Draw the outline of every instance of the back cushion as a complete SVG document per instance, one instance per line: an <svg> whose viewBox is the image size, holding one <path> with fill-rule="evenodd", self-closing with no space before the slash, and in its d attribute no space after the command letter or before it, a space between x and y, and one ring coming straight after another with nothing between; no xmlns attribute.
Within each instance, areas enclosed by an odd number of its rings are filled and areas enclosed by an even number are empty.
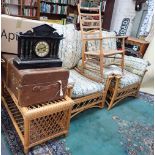
<svg viewBox="0 0 155 155"><path fill-rule="evenodd" d="M76 30L73 24L63 25L54 24L53 27L58 30L56 31L60 34L63 34L64 39L62 40L61 40L59 48L59 56L63 62L63 67L69 69L70 69L76 66L81 57L82 48L81 37L81 32Z"/></svg>
<svg viewBox="0 0 155 155"><path fill-rule="evenodd" d="M102 46L104 50L109 50L109 49L113 50L117 49L116 42L116 38L106 38L108 39L103 39L102 42ZM93 40L91 41L87 41L87 51L92 51L99 50L100 45L99 40L95 40L95 41ZM102 31L102 37L114 37L116 36L115 32L112 32Z"/></svg>

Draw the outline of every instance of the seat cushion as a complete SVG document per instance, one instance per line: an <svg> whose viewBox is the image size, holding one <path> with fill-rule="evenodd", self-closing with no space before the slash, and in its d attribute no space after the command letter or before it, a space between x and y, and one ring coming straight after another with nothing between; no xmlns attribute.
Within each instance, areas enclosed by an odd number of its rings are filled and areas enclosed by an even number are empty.
<svg viewBox="0 0 155 155"><path fill-rule="evenodd" d="M97 62L91 62L87 61L85 65L86 67L84 70L84 74L89 77L95 79L99 81L101 81L101 79L100 70L99 72L100 68ZM105 66L103 70L103 77L102 82L104 82L105 83L108 77L109 79L109 76L118 75L122 75L122 71L117 69L117 71L114 66L115 65L108 65L110 66ZM82 68L82 60L80 60L77 66L78 69L81 70L82 70L83 66ZM93 70L88 69L90 68L93 68Z"/></svg>
<svg viewBox="0 0 155 155"><path fill-rule="evenodd" d="M137 75L132 73L125 70L124 73L124 74L121 79L120 82L119 87L121 88L125 88L123 87L129 86L136 83L140 83L141 79L141 77Z"/></svg>
<svg viewBox="0 0 155 155"><path fill-rule="evenodd" d="M71 70L70 71L69 81L74 81L74 85L72 94L72 98L77 98L85 96L98 92L102 92L105 87L105 85L100 83L95 82L83 76L75 70L73 69Z"/></svg>
<svg viewBox="0 0 155 155"><path fill-rule="evenodd" d="M115 65L112 65L108 66L103 69L103 73L104 77L103 82L106 82L106 79L110 76L112 76L117 75L122 77L120 81L119 86L121 88L123 88L132 84L136 83L140 83L140 82L142 78L142 77L138 75L128 71L124 69L124 71L122 74L122 69L119 67ZM95 74L92 71L85 69L84 72L87 76L94 78L97 80L99 80L99 75ZM99 66L96 64L90 62L90 63L88 62L87 66L95 66L93 67L97 69L95 70L99 69ZM78 64L78 68L81 69L81 59Z"/></svg>
<svg viewBox="0 0 155 155"><path fill-rule="evenodd" d="M129 86L136 83L140 83L142 78L141 76L134 74L133 73L126 70L123 71L125 72L121 75L122 79L121 77L119 85L120 88L125 88L123 87ZM121 68L117 66L113 65L112 64L113 70L114 70L118 72L121 71Z"/></svg>

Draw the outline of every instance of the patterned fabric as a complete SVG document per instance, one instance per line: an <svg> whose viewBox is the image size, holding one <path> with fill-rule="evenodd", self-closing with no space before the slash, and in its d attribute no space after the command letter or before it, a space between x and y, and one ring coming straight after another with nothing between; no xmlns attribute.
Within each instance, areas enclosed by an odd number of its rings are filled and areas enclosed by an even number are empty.
<svg viewBox="0 0 155 155"><path fill-rule="evenodd" d="M61 40L59 48L59 56L61 59L63 63L63 67L69 69L70 69L76 66L81 57L81 51L82 47L81 38L81 32L76 30L73 24L61 25L57 24L53 24L53 27L58 30L56 31L60 34L63 34L64 39L62 40Z"/></svg>
<svg viewBox="0 0 155 155"><path fill-rule="evenodd" d="M130 85L141 81L141 76L139 76L135 74L133 74L133 73L126 70L124 70L124 74L122 74L122 69L119 67L115 65L113 65L105 67L103 71L104 73L104 78L103 82L105 82L105 79L109 77L107 76L114 75L121 75L122 77L120 81L119 86L121 88L123 88ZM92 77L96 79L99 79L99 76L93 72L89 70L85 69L84 71L85 71L84 73L88 76ZM96 64L92 63L92 65L90 62L90 66L93 66L97 68L95 69L99 69L99 66ZM78 68L81 69L81 59L78 64Z"/></svg>
<svg viewBox="0 0 155 155"><path fill-rule="evenodd" d="M115 50L117 49L116 44L116 38L108 38L110 39L106 38L108 39L103 39L102 42L102 46L104 50L110 50L108 49ZM87 41L87 51L94 51L99 50L100 41L98 40L93 40L91 41ZM114 37L116 36L115 32L112 32L102 31L102 37ZM94 38L96 37L98 36L94 36Z"/></svg>
<svg viewBox="0 0 155 155"><path fill-rule="evenodd" d="M119 87L121 88L125 88L123 87L129 86L136 83L140 83L142 78L142 77L132 73L126 70L124 70L124 74L123 74L121 79L120 80ZM115 70L121 71L121 68L117 66L114 66Z"/></svg>
<svg viewBox="0 0 155 155"><path fill-rule="evenodd" d="M150 65L149 61L142 59L130 56L126 56L124 57L125 65L125 69L128 71L133 73L134 74L141 76L143 76L148 66L150 66ZM115 63L120 63L119 60L120 59L115 59ZM119 54L117 56L118 58L121 57Z"/></svg>
<svg viewBox="0 0 155 155"><path fill-rule="evenodd" d="M99 75L100 71L99 70L100 68L98 64L94 62L87 62L86 65L87 68L94 68L93 70L85 69L84 70L84 74L87 76L92 77L92 78L97 80L101 80L100 77L100 73ZM116 75L122 75L122 71L120 70L116 70L114 66L115 65L110 65L112 66L106 66L103 70L103 77L104 75L103 80L103 82L106 82L106 80L109 76ZM80 60L77 66L79 70L82 70L82 60Z"/></svg>
<svg viewBox="0 0 155 155"><path fill-rule="evenodd" d="M152 22L153 22L154 8L154 0L148 0L148 10L143 22L141 27L140 30L139 37L146 37L148 35L151 28Z"/></svg>
<svg viewBox="0 0 155 155"><path fill-rule="evenodd" d="M76 71L74 70L70 70L70 78L74 81L75 81L72 94L72 98L76 98L84 96L98 92L102 92L104 89L105 85L100 83L95 82L83 76Z"/></svg>

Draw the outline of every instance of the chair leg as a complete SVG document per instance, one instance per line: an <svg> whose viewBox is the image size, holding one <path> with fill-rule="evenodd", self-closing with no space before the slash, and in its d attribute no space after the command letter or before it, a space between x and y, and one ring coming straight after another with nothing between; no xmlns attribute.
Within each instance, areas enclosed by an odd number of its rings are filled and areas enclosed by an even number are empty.
<svg viewBox="0 0 155 155"><path fill-rule="evenodd" d="M82 54L82 68L84 71L86 58L85 55L85 46L86 42L84 41L83 41Z"/></svg>
<svg viewBox="0 0 155 155"><path fill-rule="evenodd" d="M103 79L103 70L104 66L103 61L103 57L101 57L100 60L100 69L101 79Z"/></svg>
<svg viewBox="0 0 155 155"><path fill-rule="evenodd" d="M118 88L121 77L120 76L116 76L118 77L115 77L115 84L114 89L111 100L109 104L108 109L109 110L114 106L116 99L116 98L118 94Z"/></svg>
<svg viewBox="0 0 155 155"><path fill-rule="evenodd" d="M123 75L124 73L124 52L122 55L122 60L121 65Z"/></svg>

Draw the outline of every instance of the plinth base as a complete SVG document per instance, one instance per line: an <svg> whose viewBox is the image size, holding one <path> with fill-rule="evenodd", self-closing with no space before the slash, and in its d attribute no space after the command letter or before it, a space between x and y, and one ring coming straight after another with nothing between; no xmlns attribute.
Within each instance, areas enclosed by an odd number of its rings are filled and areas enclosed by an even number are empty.
<svg viewBox="0 0 155 155"><path fill-rule="evenodd" d="M14 65L19 69L26 69L41 68L56 67L62 67L62 62L59 58L55 59L51 59L37 60L20 60L17 56L13 61Z"/></svg>

